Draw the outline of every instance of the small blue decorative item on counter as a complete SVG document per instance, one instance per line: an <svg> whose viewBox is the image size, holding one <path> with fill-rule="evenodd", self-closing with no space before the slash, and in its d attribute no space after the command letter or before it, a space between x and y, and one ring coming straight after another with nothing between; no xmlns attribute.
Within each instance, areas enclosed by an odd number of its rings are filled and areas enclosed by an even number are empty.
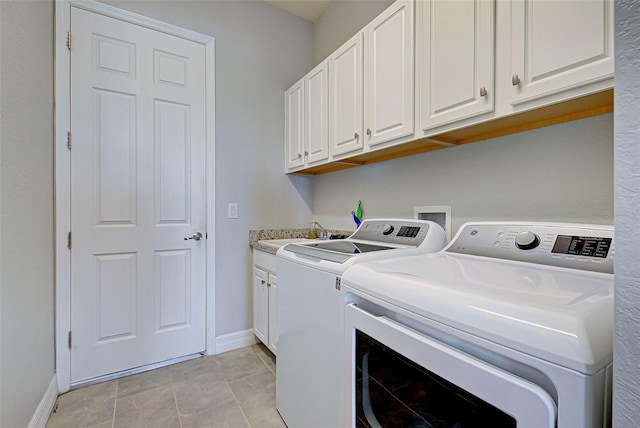
<svg viewBox="0 0 640 428"><path fill-rule="evenodd" d="M359 227L361 223L361 220L359 219L354 211L351 211L352 216L354 221L355 222L357 227Z"/></svg>

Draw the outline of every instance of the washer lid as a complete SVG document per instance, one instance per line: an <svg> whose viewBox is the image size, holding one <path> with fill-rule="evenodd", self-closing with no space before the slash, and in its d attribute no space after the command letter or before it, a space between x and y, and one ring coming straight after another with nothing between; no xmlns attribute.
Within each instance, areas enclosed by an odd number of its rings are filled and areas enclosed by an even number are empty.
<svg viewBox="0 0 640 428"><path fill-rule="evenodd" d="M449 254L441 252L364 263L353 266L343 274L342 283L423 316L513 349L586 374L593 374L612 361L613 325L613 275L538 265L528 263L464 255Z"/></svg>

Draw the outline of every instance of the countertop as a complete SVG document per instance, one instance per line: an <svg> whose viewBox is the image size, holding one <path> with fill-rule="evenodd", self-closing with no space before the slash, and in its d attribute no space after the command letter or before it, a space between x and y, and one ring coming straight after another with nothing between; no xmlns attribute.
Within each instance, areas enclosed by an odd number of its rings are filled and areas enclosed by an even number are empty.
<svg viewBox="0 0 640 428"><path fill-rule="evenodd" d="M310 228L304 229L273 229L249 230L249 243L252 248L270 253L275 254L280 247L289 243L300 242L306 242L310 240L304 237L309 235ZM326 229L333 235L351 235L354 231Z"/></svg>

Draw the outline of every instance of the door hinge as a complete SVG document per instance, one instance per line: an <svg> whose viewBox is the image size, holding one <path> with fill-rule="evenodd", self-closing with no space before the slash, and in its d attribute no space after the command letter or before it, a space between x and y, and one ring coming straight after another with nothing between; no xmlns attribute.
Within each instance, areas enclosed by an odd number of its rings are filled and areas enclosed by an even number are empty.
<svg viewBox="0 0 640 428"><path fill-rule="evenodd" d="M341 279L338 277L336 277L335 284L335 289L339 291L341 288Z"/></svg>
<svg viewBox="0 0 640 428"><path fill-rule="evenodd" d="M72 237L71 232L68 232L68 238L67 243L68 249L71 249L72 241Z"/></svg>
<svg viewBox="0 0 640 428"><path fill-rule="evenodd" d="M68 346L70 350L72 347L72 333L70 330L68 333Z"/></svg>
<svg viewBox="0 0 640 428"><path fill-rule="evenodd" d="M69 31L67 35L67 40L66 45L67 43L68 50L71 50L71 31Z"/></svg>
<svg viewBox="0 0 640 428"><path fill-rule="evenodd" d="M68 131L67 134L67 146L70 151L72 147L72 135L70 131Z"/></svg>

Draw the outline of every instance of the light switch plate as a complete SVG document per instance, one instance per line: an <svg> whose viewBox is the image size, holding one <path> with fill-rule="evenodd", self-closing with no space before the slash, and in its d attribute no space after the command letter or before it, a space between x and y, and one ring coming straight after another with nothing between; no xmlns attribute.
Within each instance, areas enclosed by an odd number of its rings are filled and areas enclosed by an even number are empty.
<svg viewBox="0 0 640 428"><path fill-rule="evenodd" d="M228 218L231 219L237 219L238 217L238 203L229 203L228 206Z"/></svg>

